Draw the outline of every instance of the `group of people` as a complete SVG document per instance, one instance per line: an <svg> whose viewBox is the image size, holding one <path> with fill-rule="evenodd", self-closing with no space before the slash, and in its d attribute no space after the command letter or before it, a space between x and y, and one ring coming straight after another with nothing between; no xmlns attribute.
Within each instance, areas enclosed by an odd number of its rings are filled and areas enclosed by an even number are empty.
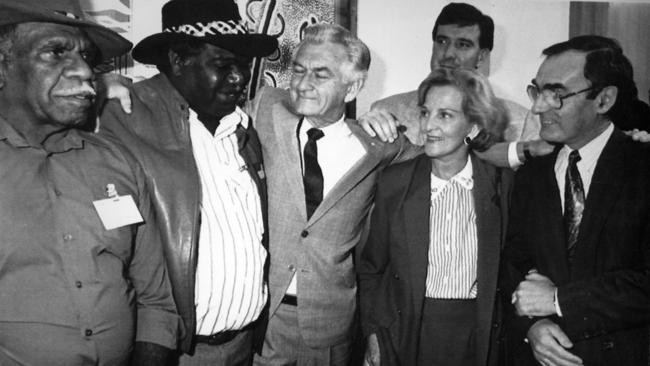
<svg viewBox="0 0 650 366"><path fill-rule="evenodd" d="M497 98L478 69L493 47L493 20L469 4L452 3L444 7L433 28L431 71L416 91L381 100L356 121L345 117L345 107L363 89L370 63L369 47L343 27L321 23L306 27L292 56L290 89L263 87L252 101L244 101L253 58L270 56L278 47L275 37L249 32L232 0L171 0L162 7L162 31L144 39L131 50L134 60L158 67L159 75L126 87L95 74L94 69L105 60L128 52L133 45L111 30L85 19L77 0L1 0L0 5L0 310L0 365L346 365L365 352L360 362L369 365L647 365L650 340L650 175L650 147L621 132L637 100L631 65L616 41L600 36L580 36L544 49L544 61L527 89L533 114L512 102ZM355 349L358 323L366 340L364 350ZM104 103L99 91L127 98Z"/></svg>

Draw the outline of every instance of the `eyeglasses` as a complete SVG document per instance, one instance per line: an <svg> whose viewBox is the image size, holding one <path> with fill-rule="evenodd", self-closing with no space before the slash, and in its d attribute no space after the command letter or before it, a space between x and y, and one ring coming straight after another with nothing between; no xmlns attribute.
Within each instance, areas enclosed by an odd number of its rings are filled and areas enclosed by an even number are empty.
<svg viewBox="0 0 650 366"><path fill-rule="evenodd" d="M578 91L563 95L560 95L557 90L549 89L544 89L540 91L539 87L532 84L527 86L527 93L531 101L534 103L538 98L541 94L543 97L545 102L550 106L555 109L561 109L563 106L563 100L576 95L589 91L596 89L595 87L589 87Z"/></svg>

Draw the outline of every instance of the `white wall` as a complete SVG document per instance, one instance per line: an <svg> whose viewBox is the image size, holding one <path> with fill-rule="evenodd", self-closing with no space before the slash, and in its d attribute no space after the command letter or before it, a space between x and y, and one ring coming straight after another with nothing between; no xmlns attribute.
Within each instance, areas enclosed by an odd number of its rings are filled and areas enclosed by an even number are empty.
<svg viewBox="0 0 650 366"><path fill-rule="evenodd" d="M428 74L432 42L431 33L436 18L443 6L451 1L440 0L358 0L358 35L371 48L372 60L366 89L358 96L357 107L358 113L366 112L373 101L397 93L415 89L421 80ZM516 101L528 108L530 104L524 90L534 76L541 61L541 52L544 47L568 39L569 1L503 0L465 0L483 12L491 16L495 23L495 40L490 65L490 78L497 95Z"/></svg>

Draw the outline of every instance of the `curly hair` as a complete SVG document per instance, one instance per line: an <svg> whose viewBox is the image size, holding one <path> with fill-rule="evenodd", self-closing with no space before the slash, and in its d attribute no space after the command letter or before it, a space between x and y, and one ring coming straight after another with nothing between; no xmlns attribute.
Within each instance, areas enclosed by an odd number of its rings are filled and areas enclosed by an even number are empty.
<svg viewBox="0 0 650 366"><path fill-rule="evenodd" d="M453 70L441 68L432 71L429 75L420 85L418 89L418 105L423 107L428 93L432 88L444 86L452 86L457 88L463 95L461 107L469 122L476 124L480 131L478 135L469 142L469 148L478 151L484 151L496 142L503 141L503 134L509 122L509 114L503 102L495 96L486 78L476 71L465 69L457 69Z"/></svg>

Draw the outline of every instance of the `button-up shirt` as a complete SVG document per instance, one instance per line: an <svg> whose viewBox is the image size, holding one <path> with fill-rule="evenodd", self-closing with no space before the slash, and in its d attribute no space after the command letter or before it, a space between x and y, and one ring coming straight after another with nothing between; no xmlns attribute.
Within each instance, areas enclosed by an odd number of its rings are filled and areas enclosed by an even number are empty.
<svg viewBox="0 0 650 366"><path fill-rule="evenodd" d="M464 168L448 181L438 178L432 172L431 179L430 238L428 257L428 269L426 283L426 296L432 298L455 299L466 299L477 298L477 232L475 207L472 193L473 185L473 170L470 158Z"/></svg>
<svg viewBox="0 0 650 366"><path fill-rule="evenodd" d="M164 263L159 234L151 215L149 198L144 190L144 175L132 159L111 139L72 129L51 135L40 146L32 146L7 122L0 117L0 359L8 354L27 364L70 364L81 365L126 364L134 340L154 343L174 349L179 324ZM107 198L106 189L111 183L120 196L131 195L145 223L124 226L110 230L105 230L92 202ZM33 337L40 334L54 335L46 342L37 342Z"/></svg>
<svg viewBox="0 0 650 366"><path fill-rule="evenodd" d="M264 230L260 199L257 188L246 167L245 162L239 153L238 142L235 132L238 126L248 127L249 117L238 107L234 112L222 118L213 136L191 110L189 121L193 153L201 181L201 222L199 239L195 297L197 320L197 334L210 335L226 330L235 330L243 328L258 318L267 301L267 290L264 280L264 269L267 253L262 244Z"/></svg>

